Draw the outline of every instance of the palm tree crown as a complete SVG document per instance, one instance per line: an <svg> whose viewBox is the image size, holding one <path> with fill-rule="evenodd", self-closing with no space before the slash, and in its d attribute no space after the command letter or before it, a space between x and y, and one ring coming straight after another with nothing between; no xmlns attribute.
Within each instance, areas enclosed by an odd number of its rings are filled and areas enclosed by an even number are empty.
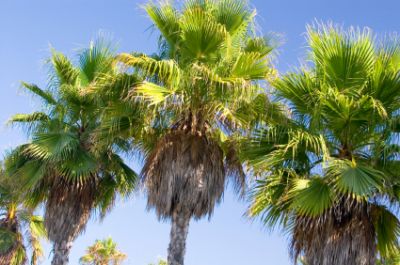
<svg viewBox="0 0 400 265"><path fill-rule="evenodd" d="M126 259L126 255L123 253L117 250L117 244L113 241L111 237L103 240L98 240L91 246L87 250L87 254L80 258L80 263L83 265L118 265L122 263L122 261Z"/></svg>
<svg viewBox="0 0 400 265"><path fill-rule="evenodd" d="M257 172L263 172L267 176L258 182L254 194L250 215L261 216L267 224L273 226L281 224L291 232L294 259L304 254L304 261L309 265L354 264L375 264L376 249L382 257L395 250L400 230L399 221L390 209L398 200L399 143L397 134L399 130L400 84L400 46L396 41L386 40L378 44L369 29L344 31L332 25L319 25L308 29L309 57L310 63L297 72L288 74L274 82L277 96L288 103L288 118L280 124L258 131L256 140L247 153Z"/></svg>

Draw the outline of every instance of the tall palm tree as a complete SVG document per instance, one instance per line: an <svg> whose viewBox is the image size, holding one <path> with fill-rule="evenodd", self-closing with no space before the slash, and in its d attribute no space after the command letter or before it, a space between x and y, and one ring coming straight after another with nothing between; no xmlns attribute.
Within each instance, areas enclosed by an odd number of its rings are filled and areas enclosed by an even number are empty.
<svg viewBox="0 0 400 265"><path fill-rule="evenodd" d="M15 182L7 174L7 170L2 167L0 174L0 265L20 265L27 264L28 260L28 249L29 247L32 254L30 258L30 264L35 265L43 254L43 251L39 240L46 237L46 233L42 216L32 214L32 210L26 208L23 204L18 187Z"/></svg>
<svg viewBox="0 0 400 265"><path fill-rule="evenodd" d="M127 255L121 252L117 249L117 244L113 241L111 237L103 240L97 240L92 246L88 247L85 255L80 258L80 263L84 265L117 265L121 264L126 259Z"/></svg>
<svg viewBox="0 0 400 265"><path fill-rule="evenodd" d="M142 54L120 54L117 60L146 79L133 87L125 99L132 102L140 100L148 105L149 113L152 113L148 130L149 139L141 144L146 150L145 164L141 174L147 190L149 208L155 208L159 218L172 220L168 258L168 265L183 265L189 223L192 218L199 218L212 214L215 204L221 201L228 175L233 176L238 187L243 187L245 181L241 164L236 154L234 136L244 133L258 114L249 107L253 104L266 108L270 107L267 96L256 96L262 91L260 83L273 75L269 57L272 48L266 39L255 34L254 24L255 12L248 7L245 1L237 0L191 0L178 7L166 2L158 5L151 3L145 6L145 10L160 34L160 51L158 55L149 56Z"/></svg>
<svg viewBox="0 0 400 265"><path fill-rule="evenodd" d="M54 254L52 264L57 265L67 264L70 250L75 239L83 230L92 213L96 210L103 216L112 206L117 194L126 195L134 188L137 176L116 152L126 144L123 140L117 139L113 142L103 142L94 136L99 127L102 111L106 102L92 98L85 92L102 80L107 76L112 76L117 73L113 63L112 50L106 42L100 40L91 43L89 48L83 49L78 55L78 62L77 67L62 54L54 51L50 61L51 66L50 83L48 89L42 89L35 85L23 83L23 87L32 93L43 101L42 111L29 114L17 114L12 119L13 124L22 124L28 131L31 142L21 146L14 152L15 174L30 192L27 196L33 207L45 202L45 223L49 238L52 242Z"/></svg>
<svg viewBox="0 0 400 265"><path fill-rule="evenodd" d="M269 226L281 225L291 233L292 239L291 250L295 260L302 255L306 264L313 265L351 264L360 265L374 265L378 252L381 257L389 255L397 246L400 229L400 223L393 211L397 209L399 197L399 154L400 60L400 45L397 41L388 39L378 43L370 30L351 29L347 31L331 25L319 25L308 28L309 63L297 72L290 73L274 81L277 97L287 102L288 116L284 122L258 131L252 145L244 151L256 171L263 175L255 187L250 214L261 218Z"/></svg>

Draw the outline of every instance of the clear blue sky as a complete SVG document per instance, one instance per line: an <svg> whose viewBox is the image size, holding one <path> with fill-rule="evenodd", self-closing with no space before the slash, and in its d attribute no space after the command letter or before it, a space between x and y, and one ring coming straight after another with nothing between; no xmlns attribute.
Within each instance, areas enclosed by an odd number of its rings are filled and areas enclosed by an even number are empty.
<svg viewBox="0 0 400 265"><path fill-rule="evenodd" d="M147 30L151 24L139 6L145 0L0 0L0 121L3 125L12 114L32 111L36 105L28 95L24 95L19 88L20 81L33 82L45 87L46 69L43 64L49 53L49 45L70 55L77 48L83 47L101 30L111 33L118 42L120 51L139 51L151 53L155 51L156 35ZM377 33L400 31L400 0L254 0L250 2L258 11L260 28L266 33L271 31L284 34L286 42L281 48L277 63L278 69L282 72L298 64L299 60L304 54L305 43L304 38L305 25L315 20L332 21L345 25L366 26L371 27ZM222 204L216 210L212 220L203 220L191 223L186 259L186 265L291 265L287 253L287 237L278 233L269 233L257 222L252 222L243 217L247 203L237 201L229 190ZM160 257L165 257L169 236L169 224L157 221L154 213L145 211L145 200L140 196L135 196L124 202L120 202L108 217L100 224L95 219L90 222L85 233L76 241L71 254L70 264L78 264L78 260L87 246L93 243L95 239L111 235L118 244L121 250L128 254L129 259L125 264L146 265ZM2 126L0 130L0 152L25 141L24 135L17 130ZM49 260L50 246L46 245L46 259L43 264L50 264Z"/></svg>

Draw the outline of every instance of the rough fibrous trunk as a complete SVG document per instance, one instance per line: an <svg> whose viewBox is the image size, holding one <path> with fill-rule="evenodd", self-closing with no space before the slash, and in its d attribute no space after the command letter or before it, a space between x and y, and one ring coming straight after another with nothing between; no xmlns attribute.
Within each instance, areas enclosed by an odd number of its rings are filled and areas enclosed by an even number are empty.
<svg viewBox="0 0 400 265"><path fill-rule="evenodd" d="M69 256L70 250L72 246L72 242L64 241L62 241L62 242L54 244L54 250L53 248L54 254L53 259L51 264L54 265L67 265L69 262Z"/></svg>
<svg viewBox="0 0 400 265"><path fill-rule="evenodd" d="M172 223L170 237L170 242L168 250L168 265L184 265L184 258L186 246L186 240L188 232L190 220L190 215L188 212L180 211L176 211L172 217Z"/></svg>

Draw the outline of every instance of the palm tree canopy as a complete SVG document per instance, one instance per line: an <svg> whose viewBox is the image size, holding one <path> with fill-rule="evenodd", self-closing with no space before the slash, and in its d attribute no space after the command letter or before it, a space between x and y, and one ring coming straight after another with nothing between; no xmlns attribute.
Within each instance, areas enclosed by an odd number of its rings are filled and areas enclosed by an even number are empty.
<svg viewBox="0 0 400 265"><path fill-rule="evenodd" d="M85 255L80 258L80 263L86 265L116 265L121 264L123 260L125 260L127 256L123 253L117 250L117 244L113 241L111 237L103 240L97 240L92 246L88 247Z"/></svg>
<svg viewBox="0 0 400 265"><path fill-rule="evenodd" d="M79 51L76 65L60 52L53 51L50 61L50 69L49 84L47 89L42 89L33 84L23 83L23 87L43 101L42 111L29 114L17 114L10 120L14 124L20 124L27 130L32 142L16 148L12 155L13 167L13 174L19 178L28 192L26 196L30 203L35 206L42 202L46 202L46 221L51 223L64 214L68 215L69 221L55 225L48 226L50 239L68 237L71 229L75 230L75 223L72 218L80 219L95 208L103 215L109 210L118 194L125 195L132 191L135 186L137 176L116 152L127 143L115 138L113 142L103 142L101 138L96 138L95 134L99 129L102 112L106 102L99 99L92 98L87 92L108 76L118 76L117 71L113 62L113 48L105 41L101 39L91 43L89 48ZM62 209L61 204L67 206L73 209ZM50 209L63 212L49 212ZM65 229L58 227L63 225Z"/></svg>
<svg viewBox="0 0 400 265"><path fill-rule="evenodd" d="M354 217L358 220L356 232L366 227L374 232L368 239L358 243L361 252L365 242L376 242L381 256L387 255L396 248L400 227L400 222L391 210L397 208L399 180L398 176L399 162L399 147L398 134L400 98L400 45L397 40L386 39L379 43L369 29L351 29L347 31L332 25L318 25L308 27L309 62L296 72L288 73L274 82L277 98L284 100L288 107L288 117L283 123L270 126L255 133L255 140L244 152L256 171L264 174L255 187L250 215L260 216L266 224L271 226L282 225L292 233L295 258L308 248L306 244L322 238L321 234L328 235L330 231L320 230L316 235L311 225L315 223L315 229L331 224L329 217L334 216L336 227ZM342 222L336 216L342 214Z"/></svg>
<svg viewBox="0 0 400 265"><path fill-rule="evenodd" d="M272 105L266 96L259 94L263 91L261 84L274 75L270 57L272 48L268 40L255 34L255 11L250 9L245 1L237 0L191 0L180 6L165 2L159 4L149 3L144 8L160 35L160 53L150 56L143 54L121 54L117 58L126 68L143 77L143 81L137 83L127 94L125 100L132 102L142 101L147 105L148 119L147 139L143 140L142 147L145 151L146 162L142 172L143 180L147 187L149 207L156 207L159 217L170 217L176 209L188 209L191 215L198 217L212 213L215 203L220 200L224 189L226 174L234 177L236 185L240 187L244 185L244 174L235 149L235 138L251 126L258 117L258 113L251 107L255 106L268 111Z"/></svg>

